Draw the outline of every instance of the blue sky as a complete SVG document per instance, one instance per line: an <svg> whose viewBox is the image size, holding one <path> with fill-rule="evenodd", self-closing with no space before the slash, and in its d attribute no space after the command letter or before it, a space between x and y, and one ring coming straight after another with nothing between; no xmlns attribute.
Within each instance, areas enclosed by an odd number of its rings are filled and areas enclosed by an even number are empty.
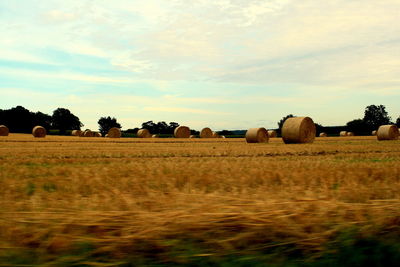
<svg viewBox="0 0 400 267"><path fill-rule="evenodd" d="M150 0L146 1L124 0L62 0L0 0L0 110L22 105L30 110L50 113L58 107L69 108L89 128L96 129L100 116L115 116L125 129L137 127L144 121L175 121L198 130L206 126L217 130L256 127L276 128L276 122L289 113L310 116L317 122L326 125L341 125L352 119L361 118L365 107L370 104L384 104L392 118L400 116L400 2L396 0L334 0L330 1L308 0L200 0L196 1L178 0Z"/></svg>

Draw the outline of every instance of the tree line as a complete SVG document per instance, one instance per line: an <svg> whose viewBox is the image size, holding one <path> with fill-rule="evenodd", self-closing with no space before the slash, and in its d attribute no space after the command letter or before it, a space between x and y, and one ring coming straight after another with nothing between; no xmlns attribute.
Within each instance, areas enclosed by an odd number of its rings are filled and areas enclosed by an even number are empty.
<svg viewBox="0 0 400 267"><path fill-rule="evenodd" d="M80 130L84 125L76 115L66 108L58 108L50 115L40 112L32 112L22 106L18 106L13 108L4 110L0 110L0 125L5 125L9 128L11 132L20 133L30 133L35 125L41 125L49 132L52 130L58 130L60 134L65 134L70 130ZM354 119L346 123L346 126L326 126L316 123L317 133L326 132L329 134L337 134L339 131L344 130L353 132L357 135L369 135L372 131L377 129L380 125L391 124L395 124L400 128L400 115L394 123L388 114L384 105L368 105L365 109L363 118ZM180 124L176 122L171 122L167 123L163 121L158 122L149 121L141 123L141 128L147 129L154 134L164 134L169 135L173 134L175 128ZM104 135L113 127L122 128L121 124L114 117L106 116L98 119L99 131ZM225 130L217 132L222 135L226 135L243 134L244 130L234 131ZM277 130L279 134L285 119L295 116L290 114L278 121L278 126ZM136 134L139 128L135 128L124 131L126 133ZM199 134L197 130L192 130L192 134Z"/></svg>

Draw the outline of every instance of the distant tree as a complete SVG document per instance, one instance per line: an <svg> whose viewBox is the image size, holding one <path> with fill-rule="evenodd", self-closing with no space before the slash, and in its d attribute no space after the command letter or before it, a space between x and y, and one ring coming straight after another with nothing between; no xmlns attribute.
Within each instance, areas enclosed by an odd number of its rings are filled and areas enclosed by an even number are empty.
<svg viewBox="0 0 400 267"><path fill-rule="evenodd" d="M50 130L52 121L52 116L45 114L41 112L35 112L37 113L32 113L33 121L33 125L39 125L43 127L48 131Z"/></svg>
<svg viewBox="0 0 400 267"><path fill-rule="evenodd" d="M125 130L124 132L126 133L137 134L138 130L140 129L136 127L137 128L129 129Z"/></svg>
<svg viewBox="0 0 400 267"><path fill-rule="evenodd" d="M397 128L398 126L400 129L400 116L399 116L396 121Z"/></svg>
<svg viewBox="0 0 400 267"><path fill-rule="evenodd" d="M150 131L150 133L155 134L157 134L158 133L157 128L157 124L152 121L148 121L143 123L142 124L141 128L144 129L146 129Z"/></svg>
<svg viewBox="0 0 400 267"><path fill-rule="evenodd" d="M278 123L278 132L281 132L282 127L284 123L286 120L287 119L292 117L296 117L292 114L290 114L286 116L281 119Z"/></svg>
<svg viewBox="0 0 400 267"><path fill-rule="evenodd" d="M388 114L384 105L378 105L380 106L374 105L370 105L366 107L363 120L369 128L368 130L374 130L378 129L379 126L389 124L391 123L391 118Z"/></svg>
<svg viewBox="0 0 400 267"><path fill-rule="evenodd" d="M228 135L233 135L233 132L228 130L221 130L223 131L219 131L218 134L221 135L227 136Z"/></svg>
<svg viewBox="0 0 400 267"><path fill-rule="evenodd" d="M34 128L33 114L35 114L31 112L27 109L21 106L16 106L16 107L6 110L2 110L0 116L0 124L3 124L7 126L11 132L22 133L31 133L33 126Z"/></svg>
<svg viewBox="0 0 400 267"><path fill-rule="evenodd" d="M353 132L357 135L369 135L371 130L368 124L362 119L356 119L351 121L346 124L347 128L347 131Z"/></svg>
<svg viewBox="0 0 400 267"><path fill-rule="evenodd" d="M323 126L321 124L317 123L315 123L316 128L316 132L317 136L322 132L324 132L325 131Z"/></svg>
<svg viewBox="0 0 400 267"><path fill-rule="evenodd" d="M179 123L174 122L170 122L168 128L168 132L166 133L171 134L173 134L175 129L176 128L180 126Z"/></svg>
<svg viewBox="0 0 400 267"><path fill-rule="evenodd" d="M83 125L80 121L78 117L71 113L68 109L63 108L59 108L55 110L54 111L52 117L52 128L60 130L60 133L65 133L67 129L68 130L80 130Z"/></svg>
<svg viewBox="0 0 400 267"><path fill-rule="evenodd" d="M107 134L110 129L114 127L118 128L122 128L122 126L118 123L116 118L108 116L109 117L101 117L98 122L99 126L99 130L102 135L103 135Z"/></svg>

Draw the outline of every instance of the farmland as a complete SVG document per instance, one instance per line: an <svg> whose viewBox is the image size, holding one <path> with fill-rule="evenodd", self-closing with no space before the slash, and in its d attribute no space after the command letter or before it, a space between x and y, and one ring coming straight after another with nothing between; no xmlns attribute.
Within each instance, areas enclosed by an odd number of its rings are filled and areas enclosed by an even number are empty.
<svg viewBox="0 0 400 267"><path fill-rule="evenodd" d="M267 263L277 266L288 264L310 266L319 262L336 265L342 263L340 256L349 261L349 254L358 256L357 262L367 262L366 255L384 257L388 266L399 259L400 231L400 141L377 142L376 137L337 137L317 138L313 144L285 145L280 138L273 138L266 144L248 144L242 139L148 139L126 138L117 139L50 136L35 139L31 135L11 134L7 137L0 137L0 262L7 266L33 264L95 266L128 266L157 264L180 265L263 265ZM383 259L371 259L379 263ZM362 243L369 249L367 254Z"/></svg>

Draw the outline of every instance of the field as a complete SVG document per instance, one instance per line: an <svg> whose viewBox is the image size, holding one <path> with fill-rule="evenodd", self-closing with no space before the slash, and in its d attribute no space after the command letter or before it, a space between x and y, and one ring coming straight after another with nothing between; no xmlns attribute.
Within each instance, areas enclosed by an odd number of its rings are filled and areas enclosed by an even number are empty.
<svg viewBox="0 0 400 267"><path fill-rule="evenodd" d="M268 144L248 144L242 139L146 139L129 138L115 139L50 136L36 140L31 135L12 134L7 137L0 137L0 265L5 266L129 266L152 265L229 266L318 266L362 266L366 264L396 266L400 258L400 141L377 142L375 137L340 137L317 138L313 144L301 145L285 145L279 138L272 138Z"/></svg>

